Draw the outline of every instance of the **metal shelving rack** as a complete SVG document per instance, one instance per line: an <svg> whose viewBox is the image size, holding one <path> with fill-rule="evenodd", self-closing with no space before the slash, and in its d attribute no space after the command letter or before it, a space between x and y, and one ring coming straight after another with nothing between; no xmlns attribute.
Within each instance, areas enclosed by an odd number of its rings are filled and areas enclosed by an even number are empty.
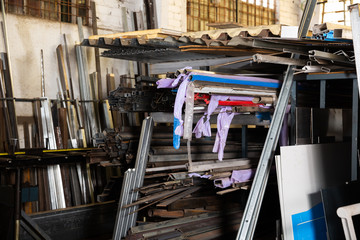
<svg viewBox="0 0 360 240"><path fill-rule="evenodd" d="M331 81L335 80L342 81L352 81L352 125L351 148L351 180L353 181L357 180L358 174L358 127L359 119L358 115L359 97L359 93L356 73L333 73L329 74L310 74L298 75L294 77L295 83L298 81L320 81L320 109L324 109L326 104L326 85L327 81ZM295 141L295 110L297 99L297 84L293 84L292 88L291 99L292 108L291 115L291 141L292 145Z"/></svg>

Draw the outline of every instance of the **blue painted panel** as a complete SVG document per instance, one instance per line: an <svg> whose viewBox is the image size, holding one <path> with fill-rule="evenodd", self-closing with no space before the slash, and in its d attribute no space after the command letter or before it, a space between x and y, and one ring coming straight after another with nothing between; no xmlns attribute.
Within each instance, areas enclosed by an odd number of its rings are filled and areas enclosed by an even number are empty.
<svg viewBox="0 0 360 240"><path fill-rule="evenodd" d="M244 80L230 79L224 78L214 77L199 75L192 75L192 81L197 81L195 80L201 81L214 82L232 84L247 85L264 87L275 88L279 88L281 85L278 83L268 82L254 81Z"/></svg>
<svg viewBox="0 0 360 240"><path fill-rule="evenodd" d="M179 149L180 145L180 135L175 134L175 131L177 127L181 125L180 120L174 117L173 132L173 146L175 149Z"/></svg>
<svg viewBox="0 0 360 240"><path fill-rule="evenodd" d="M292 222L293 228L294 240L327 240L326 227L324 212L322 202L312 208L307 211L299 213L292 215Z"/></svg>

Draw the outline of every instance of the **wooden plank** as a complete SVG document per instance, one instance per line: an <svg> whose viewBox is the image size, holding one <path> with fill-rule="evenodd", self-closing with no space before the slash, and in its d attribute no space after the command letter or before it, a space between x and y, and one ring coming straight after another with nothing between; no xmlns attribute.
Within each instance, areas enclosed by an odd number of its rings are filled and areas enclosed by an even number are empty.
<svg viewBox="0 0 360 240"><path fill-rule="evenodd" d="M67 109L63 108L59 108L59 124L61 132L62 144L65 149L69 148L68 147L68 142L69 136L68 132L67 117Z"/></svg>
<svg viewBox="0 0 360 240"><path fill-rule="evenodd" d="M195 192L199 190L202 187L192 187L187 190L181 193L176 195L173 197L169 198L164 201L163 201L156 205L158 207L166 207L172 203L189 195L190 195Z"/></svg>
<svg viewBox="0 0 360 240"><path fill-rule="evenodd" d="M109 95L111 91L115 90L115 75L112 73L108 73L107 75L106 73L106 78L107 82L106 80L107 88L107 95Z"/></svg>
<svg viewBox="0 0 360 240"><path fill-rule="evenodd" d="M74 205L72 205L71 196L70 178L70 170L68 165L62 165L61 167L60 165L61 171L61 172L63 184L65 199L66 207L70 207Z"/></svg>
<svg viewBox="0 0 360 240"><path fill-rule="evenodd" d="M218 22L214 23L206 23L206 26L211 27L218 29L236 28L241 27L246 27L245 25L235 22Z"/></svg>
<svg viewBox="0 0 360 240"><path fill-rule="evenodd" d="M161 29L153 29L137 31L119 33L111 34L99 35L95 35L89 36L89 40L91 39L108 38L112 39L119 38L139 38L144 37L147 39L155 38L159 37L176 36L181 36L182 32L174 30L159 28Z"/></svg>

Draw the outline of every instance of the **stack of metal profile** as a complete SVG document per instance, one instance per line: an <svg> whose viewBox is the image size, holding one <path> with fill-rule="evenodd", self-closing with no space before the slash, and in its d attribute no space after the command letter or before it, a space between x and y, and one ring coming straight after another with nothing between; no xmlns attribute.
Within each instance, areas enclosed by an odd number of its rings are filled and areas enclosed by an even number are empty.
<svg viewBox="0 0 360 240"><path fill-rule="evenodd" d="M121 194L119 201L118 211L113 235L113 239L118 240L125 236L127 231L130 227L134 226L137 216L134 212L137 208L136 206L129 208L122 208L126 205L136 201L138 197L138 193L133 190L140 187L141 187L143 183L144 179L148 155L152 136L153 126L154 125L152 117L147 117L143 122L142 129L139 141L139 145L134 169L128 169L125 173Z"/></svg>

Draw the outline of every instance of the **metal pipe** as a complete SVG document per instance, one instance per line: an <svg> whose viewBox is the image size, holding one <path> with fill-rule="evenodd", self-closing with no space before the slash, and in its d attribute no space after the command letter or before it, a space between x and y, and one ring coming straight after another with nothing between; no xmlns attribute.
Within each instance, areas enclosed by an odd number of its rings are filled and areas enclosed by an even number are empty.
<svg viewBox="0 0 360 240"><path fill-rule="evenodd" d="M45 80L44 65L43 51L41 48L40 56L41 60L40 58L41 66L41 96L44 97L45 97Z"/></svg>

